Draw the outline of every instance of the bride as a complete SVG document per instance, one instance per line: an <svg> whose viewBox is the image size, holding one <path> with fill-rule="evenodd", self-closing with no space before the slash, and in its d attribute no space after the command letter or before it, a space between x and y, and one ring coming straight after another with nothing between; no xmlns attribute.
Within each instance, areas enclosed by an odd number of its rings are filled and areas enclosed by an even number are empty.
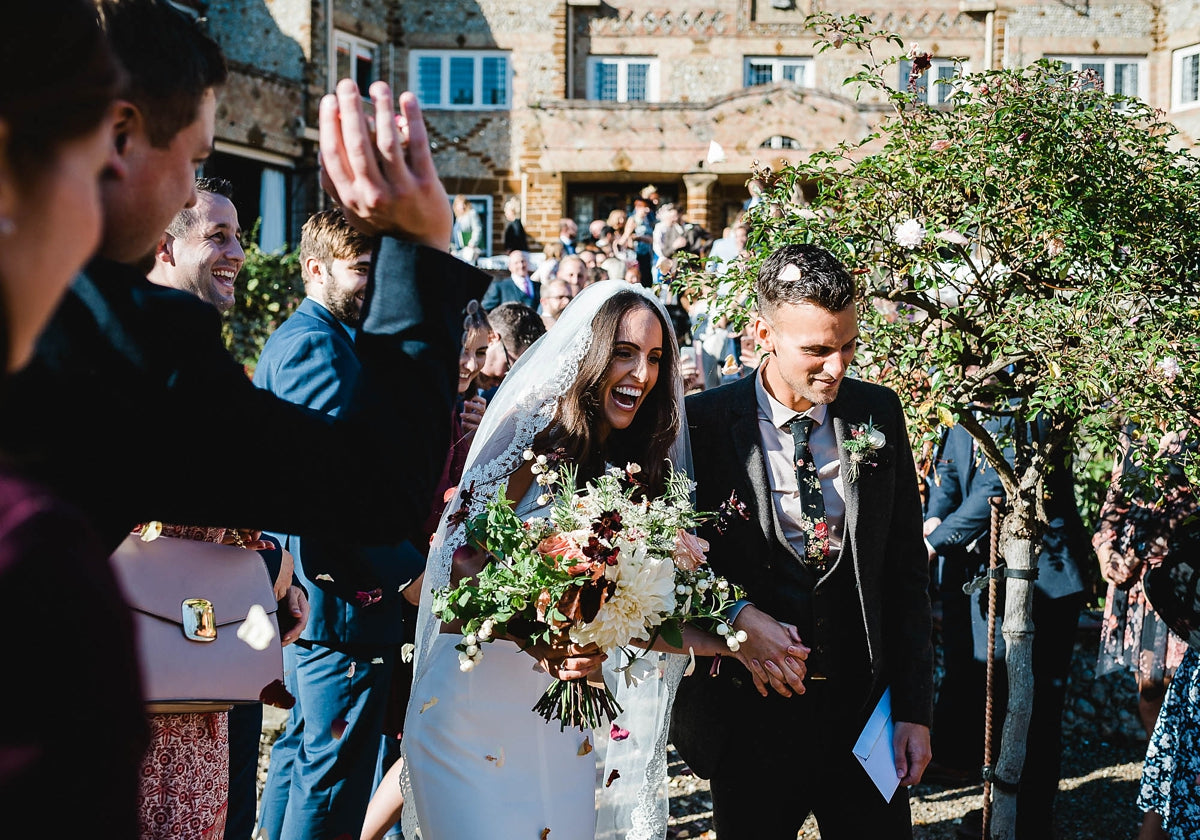
<svg viewBox="0 0 1200 840"><path fill-rule="evenodd" d="M425 840L510 840L665 837L667 820L665 755L669 707L689 657L658 642L651 676L632 688L611 671L605 675L624 711L615 726L630 733L628 738L608 740L608 733L562 729L531 710L552 679L583 678L606 658L602 653L535 646L523 651L514 641L494 641L473 671L461 672L455 646L463 640L430 613L431 593L462 572L452 568L451 557L465 537L456 517L465 487L476 500L488 499L504 484L519 516L526 519L547 513L536 504L540 490L522 453L527 447L543 453L562 446L580 470L580 485L612 464L638 463L652 494L661 494L669 460L678 471L690 468L676 342L663 306L650 292L616 282L591 285L578 295L552 328L512 368L481 423L467 459L459 494L448 506L431 546L416 633L415 674L403 740L404 835ZM687 626L683 644L699 655L730 653L719 637Z"/></svg>

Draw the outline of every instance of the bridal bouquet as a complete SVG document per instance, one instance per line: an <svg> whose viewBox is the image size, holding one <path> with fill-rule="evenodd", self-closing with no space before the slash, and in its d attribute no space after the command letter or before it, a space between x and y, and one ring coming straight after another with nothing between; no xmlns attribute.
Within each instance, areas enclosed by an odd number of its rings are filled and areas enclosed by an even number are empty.
<svg viewBox="0 0 1200 840"><path fill-rule="evenodd" d="M697 622L721 634L732 651L746 638L723 623L723 611L741 595L731 583L714 575L704 560L709 545L690 532L706 516L695 511L690 500L693 484L686 475L671 470L663 497L643 498L637 464L611 469L581 489L576 485L576 470L560 458L526 452L543 493L538 502L550 506L546 517L523 521L514 513L503 486L478 515L460 514L468 535L459 552L485 552L488 563L475 577L434 592L433 612L445 621L461 621L464 640L458 647L461 671L470 671L483 655L481 645L502 636L526 643L575 644L622 656L620 672L629 684L650 673L641 657L658 636L677 648L682 646L682 622ZM533 708L547 720L584 729L610 723L621 711L607 685L583 680L555 680Z"/></svg>

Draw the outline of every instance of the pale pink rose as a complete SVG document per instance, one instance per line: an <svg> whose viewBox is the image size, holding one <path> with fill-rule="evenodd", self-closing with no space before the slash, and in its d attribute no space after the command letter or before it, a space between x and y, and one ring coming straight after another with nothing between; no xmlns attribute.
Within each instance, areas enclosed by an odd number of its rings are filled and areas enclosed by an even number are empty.
<svg viewBox="0 0 1200 840"><path fill-rule="evenodd" d="M565 532L552 535L542 540L537 547L538 552L549 557L558 557L569 562L567 564L573 563L587 559L579 545L571 534Z"/></svg>
<svg viewBox="0 0 1200 840"><path fill-rule="evenodd" d="M675 564L678 568L688 571L695 571L705 563L706 554L710 547L709 542L679 528L676 537L673 558Z"/></svg>

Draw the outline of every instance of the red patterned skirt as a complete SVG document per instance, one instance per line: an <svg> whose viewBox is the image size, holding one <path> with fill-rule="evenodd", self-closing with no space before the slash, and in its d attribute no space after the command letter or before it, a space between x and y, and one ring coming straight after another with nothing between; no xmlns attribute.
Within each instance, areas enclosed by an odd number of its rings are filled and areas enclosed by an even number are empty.
<svg viewBox="0 0 1200 840"><path fill-rule="evenodd" d="M149 716L153 740L141 767L139 808L142 840L221 840L225 829L229 772L228 720L226 711L210 713L154 714Z"/></svg>

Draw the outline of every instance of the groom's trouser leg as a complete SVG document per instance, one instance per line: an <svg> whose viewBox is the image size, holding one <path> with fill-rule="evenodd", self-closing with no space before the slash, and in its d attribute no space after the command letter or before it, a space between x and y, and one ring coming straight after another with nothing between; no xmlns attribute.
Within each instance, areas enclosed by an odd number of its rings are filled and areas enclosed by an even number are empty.
<svg viewBox="0 0 1200 840"><path fill-rule="evenodd" d="M865 716L825 683L812 685L805 695L786 699L774 694L745 706L731 725L733 732L722 755L721 765L710 781L714 807L714 827L720 840L793 840L810 812L816 814L822 840L911 840L912 832L907 790L898 788L890 803L886 802L851 752Z"/></svg>

